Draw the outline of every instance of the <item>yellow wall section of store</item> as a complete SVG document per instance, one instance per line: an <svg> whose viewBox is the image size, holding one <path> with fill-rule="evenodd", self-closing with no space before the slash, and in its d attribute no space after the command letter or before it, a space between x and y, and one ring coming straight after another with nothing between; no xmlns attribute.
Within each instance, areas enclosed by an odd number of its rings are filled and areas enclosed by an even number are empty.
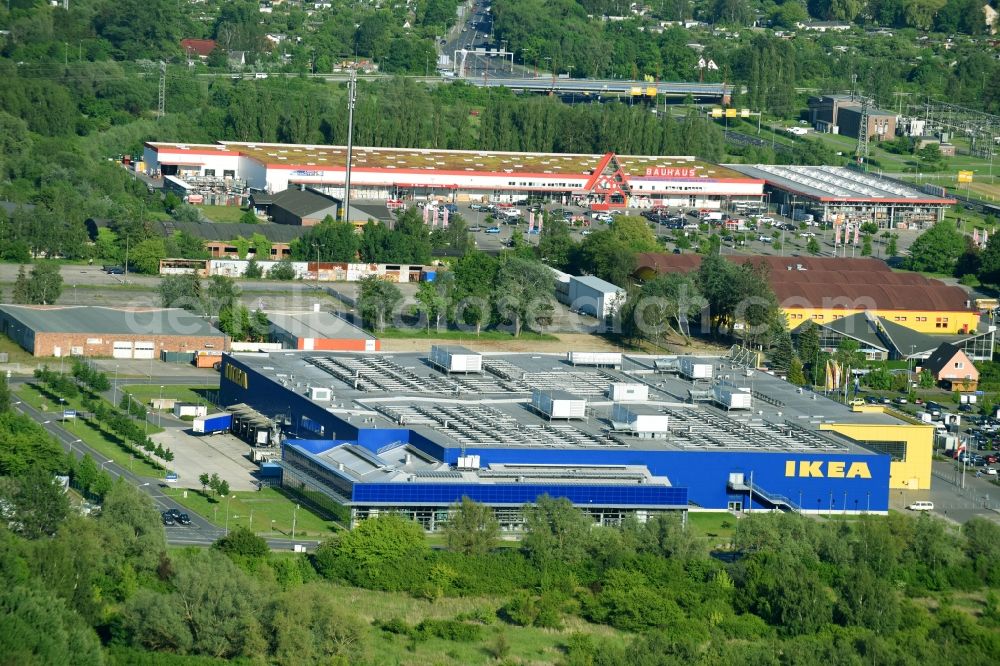
<svg viewBox="0 0 1000 666"><path fill-rule="evenodd" d="M929 425L903 424L853 424L834 423L820 425L821 430L830 430L861 442L906 442L906 454L904 460L891 462L889 487L894 489L917 490L925 490L930 488L931 480L931 466L934 437L934 427Z"/></svg>
<svg viewBox="0 0 1000 666"><path fill-rule="evenodd" d="M963 331L963 326L967 332L975 332L979 322L979 313L969 311L902 311L870 310L871 313L918 332L929 334L957 334ZM797 308L783 307L782 309L787 319L789 328L793 330L801 324L810 319L820 323L827 324L837 319L867 311L862 309L843 309Z"/></svg>

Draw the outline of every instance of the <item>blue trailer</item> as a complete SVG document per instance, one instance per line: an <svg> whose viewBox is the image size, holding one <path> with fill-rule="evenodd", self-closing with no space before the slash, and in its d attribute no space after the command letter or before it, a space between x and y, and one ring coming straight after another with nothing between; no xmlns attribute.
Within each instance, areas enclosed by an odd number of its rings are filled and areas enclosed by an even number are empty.
<svg viewBox="0 0 1000 666"><path fill-rule="evenodd" d="M232 413L217 413L199 417L193 421L193 432L200 434L212 434L220 432L227 432L231 429L232 423Z"/></svg>

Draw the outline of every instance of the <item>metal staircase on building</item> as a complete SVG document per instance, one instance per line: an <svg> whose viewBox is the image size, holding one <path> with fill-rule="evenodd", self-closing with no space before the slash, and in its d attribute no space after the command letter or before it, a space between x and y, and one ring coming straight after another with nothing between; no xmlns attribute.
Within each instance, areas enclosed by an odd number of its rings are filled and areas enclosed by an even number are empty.
<svg viewBox="0 0 1000 666"><path fill-rule="evenodd" d="M762 499L776 508L788 510L797 513L801 512L801 507L786 496L771 492L748 480L743 475L737 474L732 474L730 478L728 486L732 491L752 493L754 497Z"/></svg>

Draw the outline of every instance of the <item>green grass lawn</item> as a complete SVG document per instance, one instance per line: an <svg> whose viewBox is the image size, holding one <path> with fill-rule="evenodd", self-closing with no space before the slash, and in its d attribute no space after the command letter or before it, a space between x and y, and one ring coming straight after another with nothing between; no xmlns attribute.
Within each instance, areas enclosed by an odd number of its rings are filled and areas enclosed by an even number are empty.
<svg viewBox="0 0 1000 666"><path fill-rule="evenodd" d="M227 510L229 514L229 528L240 526L251 528L251 510L253 523L251 529L260 534L290 537L292 532L293 514L297 514L295 520L295 537L325 538L340 528L332 521L327 520L309 510L303 503L296 513L296 501L283 494L279 489L265 488L260 491L235 491L230 494L236 498L231 500L221 499L210 490L203 494L197 479L186 480L189 488L165 488L164 493L218 526L225 527ZM186 489L187 497L183 496Z"/></svg>
<svg viewBox="0 0 1000 666"><path fill-rule="evenodd" d="M373 628L369 657L374 663L424 665L453 665L498 663L491 652L498 633L503 633L509 646L508 660L513 663L538 664L556 663L563 657L563 647L573 633L591 634L596 639L624 643L630 635L605 626L591 624L575 616L565 618L563 629L542 629L507 625L498 620L484 627L481 640L466 642L449 641L435 638L412 643L409 638ZM398 618L413 626L426 619L451 619L460 614L475 612L482 617L495 618L497 609L505 602L505 598L489 597L440 598L433 601L417 599L405 594L365 590L346 586L330 585L325 590L340 606L353 609L367 623Z"/></svg>
<svg viewBox="0 0 1000 666"><path fill-rule="evenodd" d="M737 519L729 513L713 512L688 512L688 527L695 535L707 539L713 547L731 542L735 531Z"/></svg>
<svg viewBox="0 0 1000 666"><path fill-rule="evenodd" d="M198 205L197 208L207 218L214 222L225 223L237 223L246 211L242 208L237 206Z"/></svg>
<svg viewBox="0 0 1000 666"><path fill-rule="evenodd" d="M440 339L465 341L488 340L518 340L554 341L559 340L555 335L541 334L523 330L519 338L515 338L509 333L498 331L483 331L477 336L474 331L466 331L446 330L438 331L432 328L429 332L425 329L386 329L376 336L383 338L412 339Z"/></svg>
<svg viewBox="0 0 1000 666"><path fill-rule="evenodd" d="M163 479L165 471L155 467L140 459L131 455L129 450L116 435L89 421L81 419L69 419L61 424L65 430L72 434L97 452L102 458L98 463L111 460L139 475ZM36 408L45 411L51 411L53 420L60 418L62 406L53 400L33 384L26 384L17 390L17 394L23 401ZM79 399L66 401L65 408L80 410L82 409ZM151 432L157 429L150 424Z"/></svg>
<svg viewBox="0 0 1000 666"><path fill-rule="evenodd" d="M203 404L211 404L206 397L207 392L216 392L220 389L218 385L164 385L162 391L159 384L130 384L119 387L119 391L131 394L137 400L149 409L150 401L161 397L175 399L179 401Z"/></svg>

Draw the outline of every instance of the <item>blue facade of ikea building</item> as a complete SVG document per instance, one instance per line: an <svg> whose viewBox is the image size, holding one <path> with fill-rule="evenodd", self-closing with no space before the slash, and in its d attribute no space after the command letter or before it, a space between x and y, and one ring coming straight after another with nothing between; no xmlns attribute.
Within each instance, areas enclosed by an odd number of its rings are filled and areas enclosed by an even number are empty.
<svg viewBox="0 0 1000 666"><path fill-rule="evenodd" d="M224 356L219 400L224 404L245 403L268 415L283 414L291 421L291 436L311 440L309 448L317 452L338 442L352 442L373 452L396 442L407 443L435 459L454 465L460 455L479 455L482 468L492 464L581 465L643 465L655 476L667 476L676 495L646 499L677 502L685 492L688 507L723 511L737 503L744 509L792 508L806 512L887 512L889 501L890 456L858 450L854 452L800 453L795 451L689 450L652 444L626 447L586 448L466 447L450 446L409 428L369 428L345 421L303 396L256 372L237 358ZM516 491L507 486L483 484L468 488L453 484L357 484L354 491L358 501L420 501L425 490L419 485L434 485L425 491L437 497L450 485L456 501L465 495L482 501L524 503L535 490L528 484ZM585 495L588 486L580 486L571 500L584 505L597 497ZM733 483L735 474L744 481ZM643 490L641 486L629 490Z"/></svg>

